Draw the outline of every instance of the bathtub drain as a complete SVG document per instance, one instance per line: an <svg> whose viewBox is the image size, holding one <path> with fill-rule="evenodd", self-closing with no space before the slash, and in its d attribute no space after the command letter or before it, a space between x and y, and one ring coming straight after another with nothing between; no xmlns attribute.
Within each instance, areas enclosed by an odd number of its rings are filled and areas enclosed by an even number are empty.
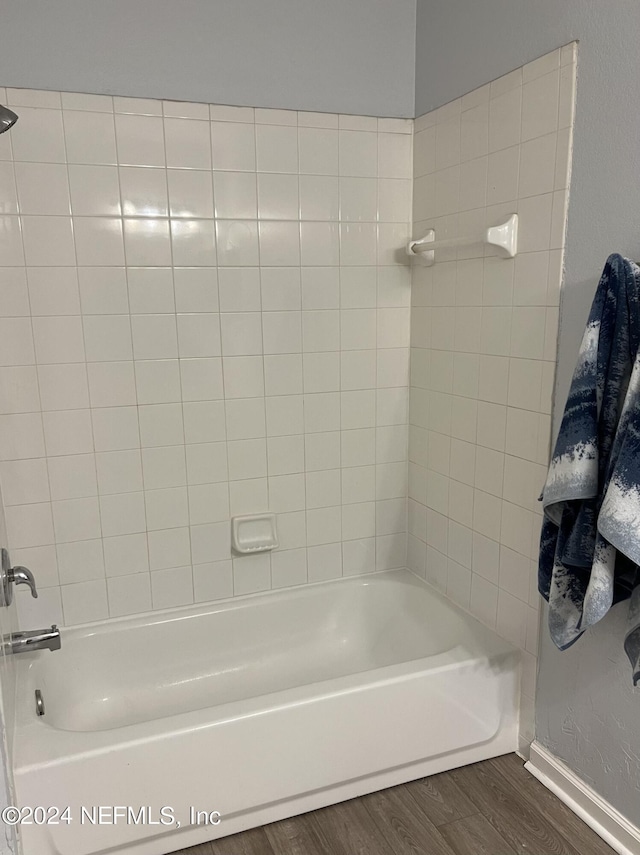
<svg viewBox="0 0 640 855"><path fill-rule="evenodd" d="M41 691L39 689L35 689L36 712L38 716L43 716L45 713L45 707Z"/></svg>

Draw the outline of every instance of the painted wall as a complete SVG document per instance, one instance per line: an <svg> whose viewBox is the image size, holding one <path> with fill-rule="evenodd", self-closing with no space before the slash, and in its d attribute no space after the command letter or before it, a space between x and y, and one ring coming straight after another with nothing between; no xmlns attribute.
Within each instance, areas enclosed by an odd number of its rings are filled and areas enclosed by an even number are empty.
<svg viewBox="0 0 640 855"><path fill-rule="evenodd" d="M2 50L0 54L0 80L8 86L185 100L214 103L402 117L412 117L415 43L415 0L268 0L135 0L62 0L53 4L44 0L6 0L2 6Z"/></svg>
<svg viewBox="0 0 640 855"><path fill-rule="evenodd" d="M640 96L640 54L637 49L637 35L640 25L640 5L633 0L566 0L562 4L549 0L487 0L482 4L461 0L446 3L418 0L418 24L416 93L417 113L422 113L572 39L579 39L577 106L573 166L566 247L566 273L561 307L556 422L557 426L573 370L578 345L600 271L608 254L616 250L636 259L640 254L640 194L637 187L640 174L640 114L632 108ZM554 651L543 632L536 716L537 738L636 824L640 823L637 765L628 745L638 743L638 696L630 689L630 674L622 648L622 623L619 615L611 615L598 630L589 633L574 649L561 655Z"/></svg>

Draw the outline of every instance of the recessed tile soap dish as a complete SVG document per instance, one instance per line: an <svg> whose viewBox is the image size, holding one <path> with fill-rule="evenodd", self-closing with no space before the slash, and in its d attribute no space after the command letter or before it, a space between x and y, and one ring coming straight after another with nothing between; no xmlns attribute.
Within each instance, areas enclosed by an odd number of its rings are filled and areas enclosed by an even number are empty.
<svg viewBox="0 0 640 855"><path fill-rule="evenodd" d="M232 517L232 549L239 554L246 554L270 551L278 548L278 543L275 514L262 514Z"/></svg>

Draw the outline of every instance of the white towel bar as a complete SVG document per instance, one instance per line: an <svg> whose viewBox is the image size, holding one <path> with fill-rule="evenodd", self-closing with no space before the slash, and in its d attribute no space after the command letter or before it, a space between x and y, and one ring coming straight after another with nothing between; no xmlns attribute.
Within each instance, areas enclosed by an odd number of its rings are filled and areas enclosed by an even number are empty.
<svg viewBox="0 0 640 855"><path fill-rule="evenodd" d="M406 251L408 255L417 259L426 266L431 266L435 261L435 250L442 248L446 248L477 243L486 243L502 249L505 253L505 258L513 258L517 253L518 223L518 214L513 214L508 220L501 224L487 229L483 236L478 238L469 237L447 238L436 241L436 234L434 229L430 229L422 239L409 241L406 247Z"/></svg>

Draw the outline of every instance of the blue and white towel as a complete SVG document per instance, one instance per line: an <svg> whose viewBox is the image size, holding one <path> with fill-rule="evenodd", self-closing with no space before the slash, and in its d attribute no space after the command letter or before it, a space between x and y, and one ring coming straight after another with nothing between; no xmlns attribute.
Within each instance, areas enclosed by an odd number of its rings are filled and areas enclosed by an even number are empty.
<svg viewBox="0 0 640 855"><path fill-rule="evenodd" d="M625 649L632 663L634 682L640 680L640 434L640 267L619 255L611 255L606 262L591 309L542 498L545 516L541 537L538 584L540 593L549 601L549 627L552 638L560 650L571 646L587 628L603 618L614 603L631 597Z"/></svg>

